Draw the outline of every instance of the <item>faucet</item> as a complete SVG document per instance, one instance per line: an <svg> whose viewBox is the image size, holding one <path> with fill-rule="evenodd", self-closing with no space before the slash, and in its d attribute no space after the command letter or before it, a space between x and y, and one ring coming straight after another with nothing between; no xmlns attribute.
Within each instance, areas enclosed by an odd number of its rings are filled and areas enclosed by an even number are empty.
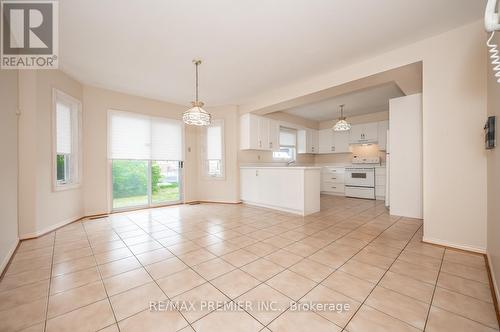
<svg viewBox="0 0 500 332"><path fill-rule="evenodd" d="M287 162L287 167L291 167L294 163L295 165L296 160L291 160Z"/></svg>

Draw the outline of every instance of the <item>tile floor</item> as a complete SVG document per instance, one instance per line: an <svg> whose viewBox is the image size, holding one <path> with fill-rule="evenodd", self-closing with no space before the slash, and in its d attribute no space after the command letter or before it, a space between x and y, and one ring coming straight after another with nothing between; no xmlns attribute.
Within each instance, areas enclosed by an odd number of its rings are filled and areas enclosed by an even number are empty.
<svg viewBox="0 0 500 332"><path fill-rule="evenodd" d="M322 212L305 218L250 206L209 204L162 208L119 214L72 224L40 238L22 242L0 285L0 331L322 331L376 332L381 331L496 331L498 326L483 256L421 244L422 221L390 217L381 202L377 202L325 196L322 200ZM149 310L150 300L177 303L177 308L157 312ZM297 311L297 304L334 304L350 310L326 310L317 306ZM183 304L192 303L194 308Z"/></svg>

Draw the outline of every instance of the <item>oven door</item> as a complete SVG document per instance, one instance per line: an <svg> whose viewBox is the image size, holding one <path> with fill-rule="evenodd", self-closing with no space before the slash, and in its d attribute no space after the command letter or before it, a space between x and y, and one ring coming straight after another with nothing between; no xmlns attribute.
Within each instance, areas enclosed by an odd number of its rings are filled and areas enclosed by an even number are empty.
<svg viewBox="0 0 500 332"><path fill-rule="evenodd" d="M361 168L357 169L347 169L345 174L346 178L344 183L349 186L368 187L374 187L375 183L374 178L374 169L364 169Z"/></svg>

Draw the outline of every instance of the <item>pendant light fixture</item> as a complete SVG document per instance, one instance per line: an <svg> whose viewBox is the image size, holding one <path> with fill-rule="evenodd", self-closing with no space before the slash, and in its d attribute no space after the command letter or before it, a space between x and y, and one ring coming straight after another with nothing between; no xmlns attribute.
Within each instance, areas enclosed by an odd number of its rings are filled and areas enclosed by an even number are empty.
<svg viewBox="0 0 500 332"><path fill-rule="evenodd" d="M203 109L204 103L198 100L198 67L201 63L201 60L194 59L193 62L195 66L196 70L196 87L195 100L192 104L191 108L183 113L183 122L188 125L205 126L210 125L211 121L211 116L208 112Z"/></svg>
<svg viewBox="0 0 500 332"><path fill-rule="evenodd" d="M333 127L332 129L335 131L349 131L351 128L351 124L346 121L346 117L343 114L343 109L345 105L343 104L338 106L340 107L340 116L337 122Z"/></svg>

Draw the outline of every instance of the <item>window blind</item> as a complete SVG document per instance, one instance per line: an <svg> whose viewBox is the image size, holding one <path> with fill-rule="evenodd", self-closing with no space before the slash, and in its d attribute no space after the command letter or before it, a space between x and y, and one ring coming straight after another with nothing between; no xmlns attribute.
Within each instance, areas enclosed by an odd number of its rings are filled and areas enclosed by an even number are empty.
<svg viewBox="0 0 500 332"><path fill-rule="evenodd" d="M296 146L296 130L284 128L280 128L279 141L280 146Z"/></svg>
<svg viewBox="0 0 500 332"><path fill-rule="evenodd" d="M56 148L57 154L72 154L72 129L71 131L72 123L71 118L72 114L70 105L60 102L56 102Z"/></svg>
<svg viewBox="0 0 500 332"><path fill-rule="evenodd" d="M183 160L183 146L182 123L183 122L164 118L152 117L129 112L115 111L109 111L109 118L110 123L109 130L109 145L108 154L110 159L156 160Z"/></svg>
<svg viewBox="0 0 500 332"><path fill-rule="evenodd" d="M207 140L206 144L207 154L207 160L218 160L222 159L222 123L214 121L212 125L207 128Z"/></svg>

